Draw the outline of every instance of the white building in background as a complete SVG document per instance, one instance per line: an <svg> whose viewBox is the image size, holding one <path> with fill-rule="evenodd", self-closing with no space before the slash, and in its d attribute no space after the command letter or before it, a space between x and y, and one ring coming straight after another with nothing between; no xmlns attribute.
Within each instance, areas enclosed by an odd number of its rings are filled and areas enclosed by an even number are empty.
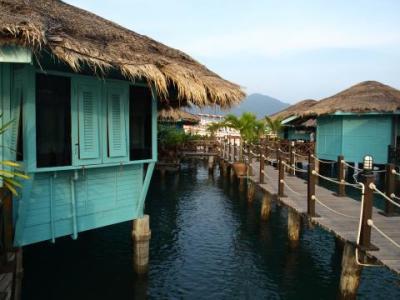
<svg viewBox="0 0 400 300"><path fill-rule="evenodd" d="M191 134L195 134L203 136L206 136L210 134L207 130L207 126L212 123L221 122L224 120L224 116L220 115L206 114L197 114L198 117L200 117L200 122L196 125L184 125L183 127L185 132ZM231 128L224 127L224 128L219 129L215 134L217 138L223 138L229 136L236 137L240 137L239 131L236 130Z"/></svg>

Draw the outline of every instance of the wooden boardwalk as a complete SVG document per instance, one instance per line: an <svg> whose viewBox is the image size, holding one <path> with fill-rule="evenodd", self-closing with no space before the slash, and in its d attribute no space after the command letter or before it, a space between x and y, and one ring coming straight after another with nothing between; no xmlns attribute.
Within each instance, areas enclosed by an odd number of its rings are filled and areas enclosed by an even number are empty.
<svg viewBox="0 0 400 300"><path fill-rule="evenodd" d="M359 224L360 214L361 202L348 197L337 197L332 191L320 186L316 185L316 198L328 207L325 207L316 200L316 212L320 217L310 219L307 215L307 185L306 181L296 176L290 176L286 174L284 179L285 183L285 197L278 198L283 204L293 209L305 217L309 218L311 222L320 226L333 234L343 240L356 244ZM393 271L400 274L400 250L388 240L372 228L371 242L380 249L377 251L366 251L367 256L374 258ZM259 184L259 162L253 162L252 165L254 176L250 176L250 180L266 192L276 197L278 193L278 171L273 166L266 164L264 170L264 184ZM400 217L387 217L381 214L379 209L374 208L372 218L375 225L396 242L400 245Z"/></svg>

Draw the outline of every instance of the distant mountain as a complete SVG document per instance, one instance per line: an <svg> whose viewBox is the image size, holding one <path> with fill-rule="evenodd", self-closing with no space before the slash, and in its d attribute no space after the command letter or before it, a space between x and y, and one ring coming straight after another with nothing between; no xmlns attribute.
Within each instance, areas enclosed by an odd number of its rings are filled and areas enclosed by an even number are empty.
<svg viewBox="0 0 400 300"><path fill-rule="evenodd" d="M266 95L259 94L255 93L250 95L246 98L238 105L226 111L218 108L210 108L202 109L194 108L190 110L191 113L195 113L218 114L225 115L229 113L237 115L240 115L244 112L251 112L255 114L259 118L275 113L291 105L283 102L279 100Z"/></svg>

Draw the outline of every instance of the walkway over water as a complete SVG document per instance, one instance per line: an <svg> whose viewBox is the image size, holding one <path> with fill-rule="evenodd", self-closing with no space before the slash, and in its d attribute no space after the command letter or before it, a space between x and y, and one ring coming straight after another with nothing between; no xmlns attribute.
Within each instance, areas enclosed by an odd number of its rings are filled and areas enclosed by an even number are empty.
<svg viewBox="0 0 400 300"><path fill-rule="evenodd" d="M357 264L364 264L364 253L369 257L375 259L396 273L400 274L400 216L395 214L400 205L397 200L400 199L395 194L395 177L400 175L393 164L388 164L384 170L375 171L371 165L371 172L365 174L363 183L350 183L345 180L345 169L353 169L355 176L363 171L356 166L352 166L344 160L343 156L339 156L337 162L320 160L315 156L312 147L305 151L297 151L295 143L288 144L286 149L282 150L282 144L276 143L274 148L270 147L264 143L260 145L242 145L229 141L221 146L221 157L226 162L225 166L232 166L235 161L245 161L253 171L247 173L247 178L254 184L259 186L263 191L292 209L312 222L331 232L339 238L357 246L356 257ZM320 174L319 167L320 163L336 165L338 172L338 178L325 177ZM374 182L374 176L381 173L385 174L386 182L385 191L378 190ZM326 180L338 185L338 194L324 187L315 184L317 180ZM374 193L385 200L385 212L373 206ZM347 196L344 191L346 186L359 192L359 201ZM307 181L294 175L297 172L306 175ZM306 169L300 168L297 163L309 165Z"/></svg>

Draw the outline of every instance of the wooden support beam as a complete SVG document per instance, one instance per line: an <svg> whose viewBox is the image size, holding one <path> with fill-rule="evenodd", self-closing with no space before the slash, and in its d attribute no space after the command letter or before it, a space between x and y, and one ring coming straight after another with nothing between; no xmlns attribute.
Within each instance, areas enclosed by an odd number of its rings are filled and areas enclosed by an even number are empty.
<svg viewBox="0 0 400 300"><path fill-rule="evenodd" d="M365 173L361 175L362 181L365 187L363 203L362 204L362 209L361 228L359 244L360 249L369 251L378 250L378 248L371 243L371 227L368 223L368 220L372 220L373 198L373 194L374 190L371 188L371 184L374 184L374 175L371 173Z"/></svg>
<svg viewBox="0 0 400 300"><path fill-rule="evenodd" d="M281 157L278 162L278 166L279 174L278 179L279 177L278 186L278 197L286 197L284 194L284 176L285 174L284 165Z"/></svg>
<svg viewBox="0 0 400 300"><path fill-rule="evenodd" d="M264 178L265 160L264 156L265 154L265 149L266 149L265 145L265 141L263 140L259 148L259 157L260 163L259 178L259 182L260 184L264 184Z"/></svg>
<svg viewBox="0 0 400 300"><path fill-rule="evenodd" d="M338 171L337 178L340 183L338 186L338 189L337 196L342 197L346 196L345 195L345 183L344 185L345 179L344 155L339 155L337 161L337 165Z"/></svg>
<svg viewBox="0 0 400 300"><path fill-rule="evenodd" d="M267 221L270 215L271 209L271 195L265 192L262 200L261 213L261 220L266 221Z"/></svg>
<svg viewBox="0 0 400 300"><path fill-rule="evenodd" d="M342 267L340 280L339 291L338 299L355 299L356 297L358 288L360 283L360 279L362 267L357 264L355 253L356 250L354 246L348 242L347 242L344 247L341 266Z"/></svg>
<svg viewBox="0 0 400 300"><path fill-rule="evenodd" d="M255 195L256 187L255 183L254 183L250 181L249 180L247 191L247 199L249 203L252 203L254 201Z"/></svg>
<svg viewBox="0 0 400 300"><path fill-rule="evenodd" d="M289 207L288 212L288 232L289 244L292 246L297 246L299 242L300 235L301 221L300 215L293 209Z"/></svg>
<svg viewBox="0 0 400 300"><path fill-rule="evenodd" d="M308 175L307 190L307 213L309 217L317 217L318 215L316 214L315 205L315 193L316 177L318 177L312 173L315 169L315 160L312 154L310 152L309 157Z"/></svg>
<svg viewBox="0 0 400 300"><path fill-rule="evenodd" d="M148 269L149 257L149 245L151 234L149 223L149 216L145 215L141 218L137 219L133 221L133 229L132 233L133 243L133 263L134 271L138 274L143 274L147 273Z"/></svg>
<svg viewBox="0 0 400 300"><path fill-rule="evenodd" d="M385 193L387 196L395 201L392 197L393 196L391 195L395 193L395 175L394 173L395 169L395 165L391 163L386 165L385 182ZM386 200L385 203L385 207L384 214L387 216L393 216L397 215L395 212L395 205L394 205L390 202Z"/></svg>
<svg viewBox="0 0 400 300"><path fill-rule="evenodd" d="M295 147L295 142L293 141L291 141L289 145L289 163L291 167L290 169L289 167L289 175L294 176L295 174L295 169L294 171L295 163L295 153L294 155Z"/></svg>

